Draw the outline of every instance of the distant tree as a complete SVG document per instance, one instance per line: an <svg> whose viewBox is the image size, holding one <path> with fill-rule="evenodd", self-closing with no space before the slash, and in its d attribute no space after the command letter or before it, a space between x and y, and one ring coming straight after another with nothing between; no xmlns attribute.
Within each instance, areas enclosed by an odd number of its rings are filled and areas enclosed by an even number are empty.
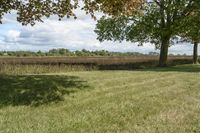
<svg viewBox="0 0 200 133"><path fill-rule="evenodd" d="M124 40L132 42L139 42L141 46L144 42L150 42L154 44L157 49L160 49L160 53L159 66L163 67L167 65L168 51L169 47L173 44L173 40L178 34L180 30L180 26L182 25L183 21L195 8L199 13L200 7L200 0L146 0L141 8L142 11L132 15L122 14L118 16L105 16L100 19L97 24L95 32L96 32L100 41L108 40L115 41L122 41Z"/></svg>
<svg viewBox="0 0 200 133"><path fill-rule="evenodd" d="M59 56L60 55L66 55L66 51L63 47L62 49L58 49Z"/></svg>
<svg viewBox="0 0 200 133"><path fill-rule="evenodd" d="M51 49L50 51L49 49L49 54L52 55L58 55L59 53L60 52L56 49Z"/></svg>
<svg viewBox="0 0 200 133"><path fill-rule="evenodd" d="M148 55L153 56L158 56L160 54L156 52L149 52Z"/></svg>
<svg viewBox="0 0 200 133"><path fill-rule="evenodd" d="M86 50L87 49L83 49L81 50L82 56L90 56L90 51Z"/></svg>
<svg viewBox="0 0 200 133"><path fill-rule="evenodd" d="M36 55L39 56L43 56L44 55L42 51L40 50L36 52ZM32 55L34 54L33 52Z"/></svg>

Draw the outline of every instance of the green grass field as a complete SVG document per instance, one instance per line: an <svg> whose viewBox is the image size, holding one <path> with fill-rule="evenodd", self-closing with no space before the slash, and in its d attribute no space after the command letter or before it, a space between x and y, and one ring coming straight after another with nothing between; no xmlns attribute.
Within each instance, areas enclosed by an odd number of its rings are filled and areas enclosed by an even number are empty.
<svg viewBox="0 0 200 133"><path fill-rule="evenodd" d="M139 133L181 133L200 132L200 65L185 65L162 69L158 68L133 71L91 71L73 72L54 74L32 75L0 75L0 133L82 133Z"/></svg>

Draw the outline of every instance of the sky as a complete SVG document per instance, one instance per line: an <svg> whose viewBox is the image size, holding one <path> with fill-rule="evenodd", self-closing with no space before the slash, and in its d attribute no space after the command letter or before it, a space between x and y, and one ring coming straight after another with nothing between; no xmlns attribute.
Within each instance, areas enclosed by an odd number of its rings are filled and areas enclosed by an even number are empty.
<svg viewBox="0 0 200 133"><path fill-rule="evenodd" d="M3 24L0 24L0 51L17 51L21 50L34 51L42 50L40 51L47 51L54 48L64 48L68 49L72 51L86 49L91 51L98 50L106 50L116 52L139 52L143 53L154 52L160 52L155 49L153 44L148 43L143 46L136 46L138 45L133 43L127 42L116 42L106 41L101 43L97 40L97 36L94 32L95 27L96 23L89 15L85 15L85 13L81 11L77 11L78 19L74 20L75 19L65 19L60 21L54 16L49 19L45 19L43 23L38 23L34 26L23 26L16 22L16 15L13 13L5 15L3 20ZM175 54L182 54L187 53L185 54L191 55L193 49L191 44L178 44L170 47L169 52ZM100 13L99 16L100 18Z"/></svg>

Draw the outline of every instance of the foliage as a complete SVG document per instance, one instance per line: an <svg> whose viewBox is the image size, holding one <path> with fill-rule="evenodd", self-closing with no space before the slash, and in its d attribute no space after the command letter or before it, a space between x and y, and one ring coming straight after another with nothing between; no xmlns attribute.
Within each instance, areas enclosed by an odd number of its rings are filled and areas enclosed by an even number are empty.
<svg viewBox="0 0 200 133"><path fill-rule="evenodd" d="M145 54L137 52L111 52L104 50L91 51L83 49L84 50L71 51L67 49L62 48L60 49L52 49L47 52L37 51L38 52L28 51L2 51L0 52L0 56L14 56L21 57L38 56L75 56L79 57L86 56L134 56L151 55L158 55L158 53L154 52L155 53L151 52L147 54Z"/></svg>
<svg viewBox="0 0 200 133"><path fill-rule="evenodd" d="M94 51L84 50L86 49L81 50L71 51L67 49L62 48L60 49L52 49L46 52L40 50L36 52L32 51L0 51L0 57L35 57L39 56L43 57L54 56L59 56L76 57L96 57L117 56L159 56L159 53L155 52L144 53L136 52L114 52L103 50L98 50ZM171 52L170 56L188 56L185 54L172 54Z"/></svg>
<svg viewBox="0 0 200 133"><path fill-rule="evenodd" d="M200 13L198 12L193 11L192 13L185 18L183 22L184 22L182 28L182 30L179 35L181 36L183 41L197 42L198 44L200 41L200 24L199 26L200 22Z"/></svg>
<svg viewBox="0 0 200 133"><path fill-rule="evenodd" d="M0 23L4 14L9 13L14 10L15 11L17 12L17 21L21 22L23 26L24 25L30 24L33 25L35 24L35 21L42 21L42 18L45 17L49 17L52 15L57 15L60 19L66 16L68 17L73 16L75 17L75 15L73 12L74 9L77 8L78 1L77 0L73 0L71 3L71 0L63 0L59 1L49 0L11 0L1 0L0 3Z"/></svg>
<svg viewBox="0 0 200 133"><path fill-rule="evenodd" d="M95 14L94 16L95 11L102 11L102 12L115 15L125 11L129 10L129 15L134 9L134 12L138 10L135 9L139 8L142 3L142 0L114 0L116 1L110 0L81 0L83 1L75 0L0 0L0 23L2 23L2 19L5 14L9 13L13 10L17 12L17 21L21 22L23 26L29 24L34 25L36 21L38 21L42 22L44 17L49 17L52 15L56 15L60 18L58 19L60 20L65 17L70 18L68 17L72 17L76 18L75 9L81 7L81 9L87 11L85 12L91 14L92 17L95 18ZM122 7L121 5L126 5Z"/></svg>
<svg viewBox="0 0 200 133"><path fill-rule="evenodd" d="M100 11L106 14L113 16L118 16L123 14L124 15L130 15L139 13L139 11L142 7L144 3L144 0L84 0L86 6L84 7L89 11Z"/></svg>
<svg viewBox="0 0 200 133"><path fill-rule="evenodd" d="M16 0L11 0L13 1L9 0L0 0L0 23L2 23L2 20L1 22L3 15L4 15L14 9L18 9L16 8L18 7L20 3Z"/></svg>
<svg viewBox="0 0 200 133"><path fill-rule="evenodd" d="M180 33L181 38L182 36L182 41L192 42L194 44L193 53L193 62L194 64L198 64L198 44L200 41L200 24L199 26L200 20L200 14L197 9L196 11L194 8L193 12L192 12L185 18L183 23L182 30Z"/></svg>

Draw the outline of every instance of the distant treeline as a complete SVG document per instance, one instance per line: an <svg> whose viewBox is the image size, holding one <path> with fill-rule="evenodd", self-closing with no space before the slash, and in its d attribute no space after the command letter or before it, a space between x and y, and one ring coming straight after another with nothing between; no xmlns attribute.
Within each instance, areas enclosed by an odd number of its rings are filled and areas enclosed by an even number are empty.
<svg viewBox="0 0 200 133"><path fill-rule="evenodd" d="M20 57L37 56L70 56L75 57L94 56L157 56L160 54L156 52L149 52L148 54L144 54L139 52L110 52L105 50L93 51L89 51L84 49L79 51L71 51L67 49L62 48L60 49L52 49L47 52L37 51L38 52L28 51L0 51L0 56L13 56ZM171 54L171 56L186 56L186 54L180 55L175 55Z"/></svg>

